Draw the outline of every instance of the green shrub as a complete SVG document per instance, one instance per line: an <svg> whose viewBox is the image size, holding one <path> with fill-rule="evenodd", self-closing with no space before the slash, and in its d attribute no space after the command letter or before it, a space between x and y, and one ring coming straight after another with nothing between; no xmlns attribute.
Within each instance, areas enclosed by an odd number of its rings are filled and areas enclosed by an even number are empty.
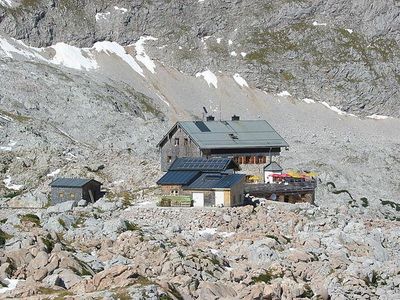
<svg viewBox="0 0 400 300"><path fill-rule="evenodd" d="M30 222L34 224L39 227L40 225L40 219L37 215L33 214L26 214L19 217L22 222Z"/></svg>
<svg viewBox="0 0 400 300"><path fill-rule="evenodd" d="M13 237L12 235L8 234L0 229L0 247L5 245L6 240L7 240Z"/></svg>

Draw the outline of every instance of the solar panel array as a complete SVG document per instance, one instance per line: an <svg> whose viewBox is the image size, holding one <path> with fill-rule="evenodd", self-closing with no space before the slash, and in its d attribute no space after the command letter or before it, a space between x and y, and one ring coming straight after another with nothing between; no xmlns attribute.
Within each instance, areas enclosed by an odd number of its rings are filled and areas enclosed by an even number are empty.
<svg viewBox="0 0 400 300"><path fill-rule="evenodd" d="M211 171L225 171L231 160L232 159L226 158L209 158L211 159L203 158L177 158L173 163L169 169L170 171L187 170Z"/></svg>

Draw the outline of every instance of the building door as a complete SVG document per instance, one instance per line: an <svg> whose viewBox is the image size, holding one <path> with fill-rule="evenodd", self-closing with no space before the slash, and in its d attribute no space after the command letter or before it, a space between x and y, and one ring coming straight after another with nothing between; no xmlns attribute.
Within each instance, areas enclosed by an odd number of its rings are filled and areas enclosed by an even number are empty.
<svg viewBox="0 0 400 300"><path fill-rule="evenodd" d="M215 191L215 206L220 207L224 206L224 191Z"/></svg>
<svg viewBox="0 0 400 300"><path fill-rule="evenodd" d="M193 204L194 207L204 207L204 193L201 193L197 192L192 194Z"/></svg>

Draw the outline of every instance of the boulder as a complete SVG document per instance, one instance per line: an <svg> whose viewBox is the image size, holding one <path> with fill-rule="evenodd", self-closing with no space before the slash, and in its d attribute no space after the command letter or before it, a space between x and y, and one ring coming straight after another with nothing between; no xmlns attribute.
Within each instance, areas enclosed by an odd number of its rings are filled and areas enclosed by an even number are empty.
<svg viewBox="0 0 400 300"><path fill-rule="evenodd" d="M199 284L197 292L200 299L207 299L207 300L224 298L227 299L231 299L237 296L237 295L236 291L232 288L219 282L214 283L208 282L204 282L204 281Z"/></svg>
<svg viewBox="0 0 400 300"><path fill-rule="evenodd" d="M59 286L65 286L66 289L70 289L71 288L77 284L82 281L82 277L81 277L73 272L72 270L68 269L59 269L54 273L57 274L60 279L62 282L63 283Z"/></svg>
<svg viewBox="0 0 400 300"><path fill-rule="evenodd" d="M63 212L72 211L73 208L77 206L77 201L65 201L52 206L47 209L47 213L61 213Z"/></svg>
<svg viewBox="0 0 400 300"><path fill-rule="evenodd" d="M86 205L88 204L86 200L82 199L83 200L78 201L77 206L82 207L88 206Z"/></svg>
<svg viewBox="0 0 400 300"><path fill-rule="evenodd" d="M16 197L8 201L8 206L18 208L16 207L23 208L43 208L48 206L49 202L48 195L37 190L33 192L28 192L22 195Z"/></svg>

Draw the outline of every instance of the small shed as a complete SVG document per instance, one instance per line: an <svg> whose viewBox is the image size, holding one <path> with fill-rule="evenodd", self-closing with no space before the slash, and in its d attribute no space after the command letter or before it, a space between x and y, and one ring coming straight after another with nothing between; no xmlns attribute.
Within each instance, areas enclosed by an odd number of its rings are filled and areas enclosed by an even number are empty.
<svg viewBox="0 0 400 300"><path fill-rule="evenodd" d="M272 183L274 182L273 177L274 174L282 174L283 168L276 162L272 162L270 163L264 167L264 182L267 183Z"/></svg>
<svg viewBox="0 0 400 300"><path fill-rule="evenodd" d="M193 182L189 185L182 188L192 196L193 206L197 207L212 206L222 206L229 207L243 205L244 184L246 175L244 174L203 173Z"/></svg>
<svg viewBox="0 0 400 300"><path fill-rule="evenodd" d="M58 178L50 183L51 191L51 205L67 201L77 200L78 201L82 199L86 200L89 202L94 202L102 197L101 186L103 184L93 179L73 178Z"/></svg>

